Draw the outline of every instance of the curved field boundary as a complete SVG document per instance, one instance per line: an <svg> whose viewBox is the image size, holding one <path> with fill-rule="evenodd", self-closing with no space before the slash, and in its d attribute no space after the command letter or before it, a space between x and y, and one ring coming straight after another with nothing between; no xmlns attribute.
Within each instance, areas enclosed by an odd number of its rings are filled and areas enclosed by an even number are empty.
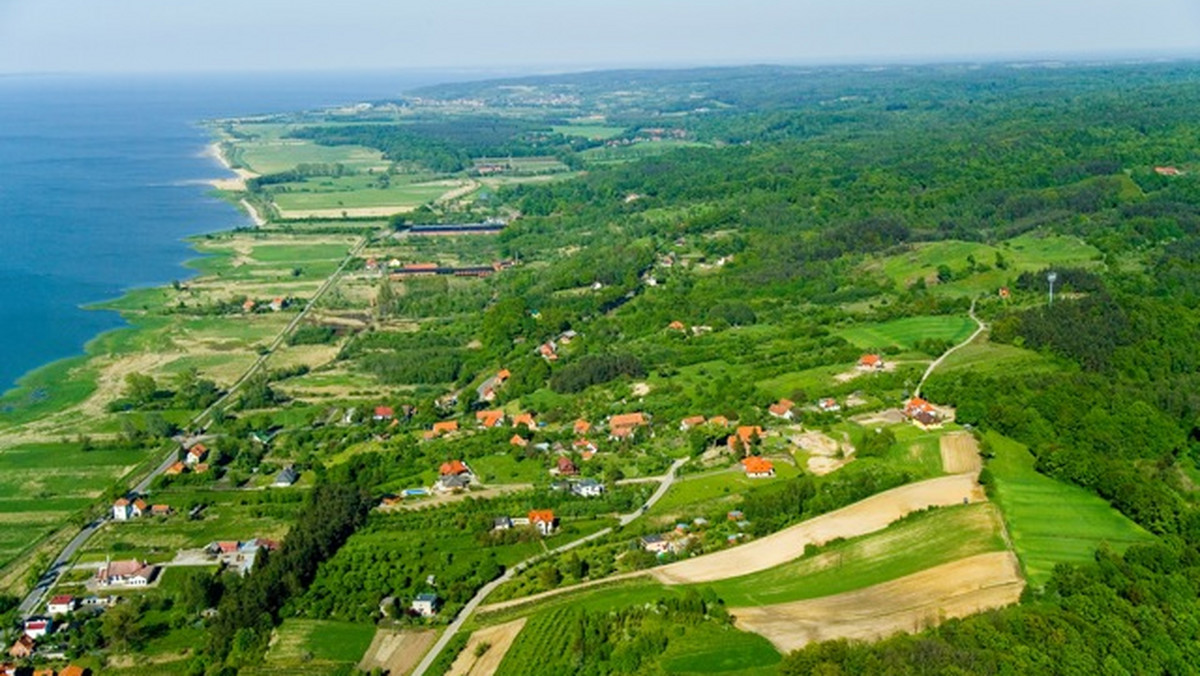
<svg viewBox="0 0 1200 676"><path fill-rule="evenodd" d="M528 618L524 617L503 624L476 630L470 637L465 647L458 655L446 676L492 676L496 672L508 651L523 628ZM476 651L483 644L489 645L481 655L476 656Z"/></svg>
<svg viewBox="0 0 1200 676"><path fill-rule="evenodd" d="M942 436L939 443L944 472L948 474L961 474L965 473L978 474L982 468L982 459L980 454L978 442L970 432L954 432Z"/></svg>
<svg viewBox="0 0 1200 676"><path fill-rule="evenodd" d="M902 486L873 496L836 511L825 514L743 545L650 570L650 574L664 584L685 584L700 583L740 576L769 569L802 556L807 544L819 545L837 538L851 538L882 529L911 512L931 507L982 501L986 499L973 474L963 474L938 478Z"/></svg>
<svg viewBox="0 0 1200 676"><path fill-rule="evenodd" d="M864 589L822 598L775 605L730 609L738 628L763 635L783 653L802 648L809 643L836 639L875 640L900 632L917 632L946 620L1016 603L1024 587L1016 558L1010 551L977 555Z"/></svg>

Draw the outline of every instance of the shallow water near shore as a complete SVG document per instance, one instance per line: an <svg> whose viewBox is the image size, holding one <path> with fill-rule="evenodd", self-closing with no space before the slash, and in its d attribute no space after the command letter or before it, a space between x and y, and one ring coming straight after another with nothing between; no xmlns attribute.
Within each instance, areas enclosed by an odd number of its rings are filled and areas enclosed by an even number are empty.
<svg viewBox="0 0 1200 676"><path fill-rule="evenodd" d="M168 283L192 275L182 262L194 256L184 237L251 224L250 218L232 205L213 196L205 180L229 175L205 149L210 140L201 123L204 119L303 109L390 97L414 86L471 77L461 73L379 73L366 74L131 76L0 76L0 328L0 391L6 390L24 373L52 361L81 353L86 342L101 332L124 325L117 313L81 309L85 305L117 297L131 288Z"/></svg>

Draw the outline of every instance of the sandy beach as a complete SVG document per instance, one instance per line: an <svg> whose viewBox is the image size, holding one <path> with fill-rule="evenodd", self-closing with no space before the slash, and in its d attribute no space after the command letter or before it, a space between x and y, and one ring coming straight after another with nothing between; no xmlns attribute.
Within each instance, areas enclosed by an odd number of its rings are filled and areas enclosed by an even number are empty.
<svg viewBox="0 0 1200 676"><path fill-rule="evenodd" d="M246 179L255 178L258 174L246 169L232 167L229 161L225 156L219 143L215 142L208 145L204 154L218 160L223 167L238 175L234 178L217 178L207 181L210 185L219 190L235 192L246 192ZM257 226L264 226L267 221L254 206L246 199L241 199L240 204Z"/></svg>

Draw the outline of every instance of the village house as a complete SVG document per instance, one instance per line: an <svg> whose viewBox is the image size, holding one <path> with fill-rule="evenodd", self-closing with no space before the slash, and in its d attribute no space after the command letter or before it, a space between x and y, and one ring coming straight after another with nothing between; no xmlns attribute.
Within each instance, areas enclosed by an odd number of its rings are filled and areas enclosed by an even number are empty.
<svg viewBox="0 0 1200 676"><path fill-rule="evenodd" d="M561 344L569 344L576 338L578 334L573 330L567 330L560 334L557 340Z"/></svg>
<svg viewBox="0 0 1200 676"><path fill-rule="evenodd" d="M706 420L704 416L699 415L684 418L680 423L679 431L687 431L695 427L705 424Z"/></svg>
<svg viewBox="0 0 1200 676"><path fill-rule="evenodd" d="M510 440L510 444L517 447L521 448L525 448L528 444L528 440L525 439L518 434L514 434Z"/></svg>
<svg viewBox="0 0 1200 676"><path fill-rule="evenodd" d="M832 398L823 398L818 403L818 407L820 411L830 413L840 411L841 407L837 400Z"/></svg>
<svg viewBox="0 0 1200 676"><path fill-rule="evenodd" d="M132 517L140 517L147 513L148 509L148 505L143 498L135 498L130 505L130 512Z"/></svg>
<svg viewBox="0 0 1200 676"><path fill-rule="evenodd" d="M514 417L512 421L512 427L519 427L523 425L529 430L534 430L537 426L532 414L527 412L523 412Z"/></svg>
<svg viewBox="0 0 1200 676"><path fill-rule="evenodd" d="M142 587L149 585L157 573L157 566L148 565L145 561L132 560L110 561L103 567L97 570L94 581L97 586L104 588L113 586Z"/></svg>
<svg viewBox="0 0 1200 676"><path fill-rule="evenodd" d="M490 410L478 411L475 415L478 425L482 428L492 428L501 426L504 422L505 416L503 410Z"/></svg>
<svg viewBox="0 0 1200 676"><path fill-rule="evenodd" d="M1180 176L1184 172L1173 166L1157 166L1153 169L1155 173L1162 176Z"/></svg>
<svg viewBox="0 0 1200 676"><path fill-rule="evenodd" d="M578 436L586 435L590 430L592 426L591 423L583 419L577 419L574 423L573 428L574 434Z"/></svg>
<svg viewBox="0 0 1200 676"><path fill-rule="evenodd" d="M112 511L114 520L119 521L124 521L130 519L132 516L131 510L132 508L131 501L125 498L118 498L113 504Z"/></svg>
<svg viewBox="0 0 1200 676"><path fill-rule="evenodd" d="M430 430L424 433L424 439L429 440L435 439L449 433L457 432L459 428L457 421L445 421L435 423Z"/></svg>
<svg viewBox="0 0 1200 676"><path fill-rule="evenodd" d="M776 476L772 461L757 456L748 456L741 461L745 474L748 478L768 478Z"/></svg>
<svg viewBox="0 0 1200 676"><path fill-rule="evenodd" d="M255 300L248 299L243 302L242 306L243 312L248 313L253 312L256 306Z"/></svg>
<svg viewBox="0 0 1200 676"><path fill-rule="evenodd" d="M373 420L380 421L392 420L394 417L394 408L387 406L378 406L374 408L373 416Z"/></svg>
<svg viewBox="0 0 1200 676"><path fill-rule="evenodd" d="M90 674L90 670L76 665L69 665L59 672L59 676L87 676Z"/></svg>
<svg viewBox="0 0 1200 676"><path fill-rule="evenodd" d="M600 497L605 493L605 488L604 484L592 478L586 478L571 485L571 492L582 497Z"/></svg>
<svg viewBox="0 0 1200 676"><path fill-rule="evenodd" d="M411 612L422 617L430 617L436 614L439 605L439 600L436 594L430 593L423 593L416 596L411 605Z"/></svg>
<svg viewBox="0 0 1200 676"><path fill-rule="evenodd" d="M727 427L729 426L729 420L724 416L719 415L709 418L708 423L709 424L714 426Z"/></svg>
<svg viewBox="0 0 1200 676"><path fill-rule="evenodd" d="M439 478L435 488L442 491L453 491L465 489L470 485L473 475L469 467L459 460L451 460L441 465L439 469Z"/></svg>
<svg viewBox="0 0 1200 676"><path fill-rule="evenodd" d="M277 297L271 300L269 307L271 311L276 312L280 312L285 308L286 304L286 300L281 297Z"/></svg>
<svg viewBox="0 0 1200 676"><path fill-rule="evenodd" d="M558 357L557 350L557 346L554 341L549 341L539 346L537 349L538 354L548 361L557 361Z"/></svg>
<svg viewBox="0 0 1200 676"><path fill-rule="evenodd" d="M658 534L641 535L640 542L643 549L657 555L661 555L665 553L669 550L670 544L662 535Z"/></svg>
<svg viewBox="0 0 1200 676"><path fill-rule="evenodd" d="M686 330L686 326L681 322L677 320L670 322L667 327L669 330L678 331L682 332Z"/></svg>
<svg viewBox="0 0 1200 676"><path fill-rule="evenodd" d="M764 432L762 426L739 426L733 435L730 435L727 439L728 448L732 451L747 454L757 440L763 438Z"/></svg>
<svg viewBox="0 0 1200 676"><path fill-rule="evenodd" d="M582 454L594 454L599 449L593 442L587 439L578 439L572 442L572 447L576 452L580 452Z"/></svg>
<svg viewBox="0 0 1200 676"><path fill-rule="evenodd" d="M557 460L556 469L551 473L561 476L573 476L578 475L579 471L576 465L567 456L560 456Z"/></svg>
<svg viewBox="0 0 1200 676"><path fill-rule="evenodd" d="M528 515L528 522L532 526L543 536L548 536L552 534L556 528L557 524L557 520L552 510L531 510Z"/></svg>
<svg viewBox="0 0 1200 676"><path fill-rule="evenodd" d="M187 471L187 466L182 462L175 462L167 468L164 472L165 475L172 476L181 475Z"/></svg>
<svg viewBox="0 0 1200 676"><path fill-rule="evenodd" d="M23 634L17 639L7 653L15 659L26 659L32 656L35 650L35 640L27 634Z"/></svg>
<svg viewBox="0 0 1200 676"><path fill-rule="evenodd" d="M500 369L496 375L495 378L497 385L501 385L511 377L511 372L507 369Z"/></svg>
<svg viewBox="0 0 1200 676"><path fill-rule="evenodd" d="M795 404L790 400L786 399L782 399L768 407L768 413L773 417L785 420L791 420L795 417L793 411Z"/></svg>
<svg viewBox="0 0 1200 676"><path fill-rule="evenodd" d="M47 613L52 616L66 615L74 611L78 606L78 600L73 596L60 594L52 597L47 605Z"/></svg>
<svg viewBox="0 0 1200 676"><path fill-rule="evenodd" d="M196 444L186 451L184 460L187 465L192 466L204 460L208 454L208 449L202 444Z"/></svg>
<svg viewBox="0 0 1200 676"><path fill-rule="evenodd" d="M294 466L289 465L276 474L271 486L277 488L290 487L298 481L299 475Z"/></svg>
<svg viewBox="0 0 1200 676"><path fill-rule="evenodd" d="M156 504L151 506L150 512L152 516L156 516L165 517L170 515L173 511L169 505L165 504Z"/></svg>
<svg viewBox="0 0 1200 676"><path fill-rule="evenodd" d="M877 354L865 354L859 360L857 366L858 370L869 371L878 371L885 369L885 363L881 356Z"/></svg>
<svg viewBox="0 0 1200 676"><path fill-rule="evenodd" d="M509 530L514 526L513 521L508 515L494 518L492 531L503 530Z"/></svg>
<svg viewBox="0 0 1200 676"><path fill-rule="evenodd" d="M905 405L904 414L911 421L918 426L926 429L933 428L940 426L943 421L943 415L941 411L927 401L918 397L914 397Z"/></svg>
<svg viewBox="0 0 1200 676"><path fill-rule="evenodd" d="M611 416L608 423L609 427L610 437L615 440L633 439L637 429L648 425L648 419L643 413L639 412Z"/></svg>

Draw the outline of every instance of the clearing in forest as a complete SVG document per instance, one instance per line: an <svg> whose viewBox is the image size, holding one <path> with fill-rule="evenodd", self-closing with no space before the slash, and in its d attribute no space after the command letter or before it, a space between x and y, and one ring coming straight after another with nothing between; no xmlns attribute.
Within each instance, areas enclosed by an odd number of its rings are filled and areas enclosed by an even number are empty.
<svg viewBox="0 0 1200 676"><path fill-rule="evenodd" d="M437 630L412 631L396 631L381 628L377 630L369 648L358 665L358 669L365 671L380 669L393 676L404 676L412 672L439 635Z"/></svg>
<svg viewBox="0 0 1200 676"><path fill-rule="evenodd" d="M943 469L947 474L976 474L980 471L982 464L978 443L974 436L968 432L954 432L942 436L940 440L940 451L942 459Z"/></svg>
<svg viewBox="0 0 1200 676"><path fill-rule="evenodd" d="M1011 552L1003 551L976 555L898 579L856 591L815 599L775 605L729 609L739 628L766 636L782 653L797 650L812 642L840 639L875 640L899 632L917 632L951 618L956 618L1017 602L1024 587L1016 558Z"/></svg>
<svg viewBox="0 0 1200 676"><path fill-rule="evenodd" d="M491 676L496 672L512 644L524 626L528 618L524 617L503 624L476 630L470 637L465 647L458 655L446 676ZM487 647L482 654L478 654L480 647L486 643Z"/></svg>
<svg viewBox="0 0 1200 676"><path fill-rule="evenodd" d="M768 569L800 557L809 543L818 545L837 538L849 538L880 530L909 513L932 506L944 506L985 500L984 496L973 475L964 474L938 478L906 485L878 494L838 510L822 515L743 545L711 554L671 564L652 570L651 575L665 584L683 584L707 582L739 576Z"/></svg>

